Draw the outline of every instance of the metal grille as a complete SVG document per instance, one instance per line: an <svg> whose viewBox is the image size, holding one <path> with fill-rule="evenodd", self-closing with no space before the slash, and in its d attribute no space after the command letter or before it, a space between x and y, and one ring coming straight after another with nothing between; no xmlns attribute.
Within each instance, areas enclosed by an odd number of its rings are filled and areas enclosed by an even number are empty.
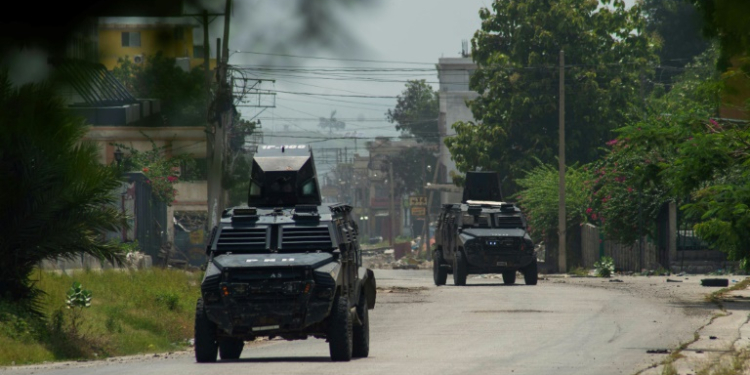
<svg viewBox="0 0 750 375"><path fill-rule="evenodd" d="M281 244L280 249L287 250L321 250L334 248L328 227L298 227L284 226L281 231Z"/></svg>
<svg viewBox="0 0 750 375"><path fill-rule="evenodd" d="M499 214L496 218L497 228L504 228L508 229L517 228L524 228L522 218L518 216L499 216Z"/></svg>
<svg viewBox="0 0 750 375"><path fill-rule="evenodd" d="M495 253L515 253L519 252L520 239L514 238L491 238L491 239L485 239L483 248L488 251L491 251Z"/></svg>
<svg viewBox="0 0 750 375"><path fill-rule="evenodd" d="M268 248L267 244L268 236L268 227L259 227L239 228L226 227L222 228L216 246L219 251L246 250L264 250Z"/></svg>

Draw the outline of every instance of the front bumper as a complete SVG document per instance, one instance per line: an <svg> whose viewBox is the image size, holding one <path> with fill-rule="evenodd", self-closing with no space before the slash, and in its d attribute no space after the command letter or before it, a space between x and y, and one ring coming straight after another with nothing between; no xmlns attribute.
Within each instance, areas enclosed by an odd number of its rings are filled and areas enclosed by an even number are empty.
<svg viewBox="0 0 750 375"><path fill-rule="evenodd" d="M221 330L230 335L260 336L301 331L314 324L323 321L330 311L333 295L332 289L325 286L316 285L311 281L286 283L253 288L243 283L221 283L217 290L204 290L205 309L208 316ZM217 291L219 295L218 301L215 294Z"/></svg>
<svg viewBox="0 0 750 375"><path fill-rule="evenodd" d="M464 249L466 254L467 261L470 271L491 273L518 270L531 264L536 258L533 248L529 251L523 249L519 246L511 247L503 247L489 246L476 243L465 245Z"/></svg>

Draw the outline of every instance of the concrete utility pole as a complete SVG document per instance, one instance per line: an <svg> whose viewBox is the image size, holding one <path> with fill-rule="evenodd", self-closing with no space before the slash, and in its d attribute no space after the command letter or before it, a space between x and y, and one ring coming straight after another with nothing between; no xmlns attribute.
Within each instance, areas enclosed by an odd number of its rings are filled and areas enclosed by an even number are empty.
<svg viewBox="0 0 750 375"><path fill-rule="evenodd" d="M566 219L565 196L565 91L564 82L565 78L564 65L564 51L561 50L559 56L559 150L559 201L558 224L558 235L559 239L558 244L559 251L558 256L558 268L561 273L567 272L566 255Z"/></svg>
<svg viewBox="0 0 750 375"><path fill-rule="evenodd" d="M390 246L394 246L394 238L396 221L395 219L394 198L395 200L394 193L393 168L393 163L390 159L388 160L389 166L389 173L390 195L390 200L389 217L390 225L389 238L389 242Z"/></svg>
<svg viewBox="0 0 750 375"><path fill-rule="evenodd" d="M228 46L229 29L231 10L231 0L226 0L224 32L224 44L222 49L217 42L217 90L213 105L213 111L209 112L215 117L211 119L213 123L210 127L209 142L213 134L213 145L207 147L208 177L207 183L208 193L208 214L209 228L216 226L220 220L220 215L224 208L223 189L223 178L226 137L226 130L230 127L233 119L232 90L227 86ZM207 38L204 42L204 48L208 50ZM204 31L204 37L207 37L207 31Z"/></svg>

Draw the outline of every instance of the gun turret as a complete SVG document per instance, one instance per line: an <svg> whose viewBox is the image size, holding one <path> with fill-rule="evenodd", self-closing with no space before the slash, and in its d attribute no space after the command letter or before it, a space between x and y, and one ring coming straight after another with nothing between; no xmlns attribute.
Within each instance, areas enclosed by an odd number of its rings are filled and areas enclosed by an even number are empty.
<svg viewBox="0 0 750 375"><path fill-rule="evenodd" d="M302 205L320 205L322 201L313 158L312 149L304 145L286 145L282 146L268 145L261 145L253 158L250 180L250 186L248 200L248 205L252 207L278 207Z"/></svg>

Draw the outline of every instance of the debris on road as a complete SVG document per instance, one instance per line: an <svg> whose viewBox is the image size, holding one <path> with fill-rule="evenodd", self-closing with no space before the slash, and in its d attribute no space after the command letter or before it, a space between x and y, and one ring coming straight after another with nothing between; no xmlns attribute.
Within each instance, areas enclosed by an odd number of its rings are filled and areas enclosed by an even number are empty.
<svg viewBox="0 0 750 375"><path fill-rule="evenodd" d="M667 349L653 349L651 350L650 350L645 351L649 354L669 354L671 351Z"/></svg>
<svg viewBox="0 0 750 375"><path fill-rule="evenodd" d="M683 282L682 280L666 279L666 282Z"/></svg>
<svg viewBox="0 0 750 375"><path fill-rule="evenodd" d="M727 287L729 283L728 279L722 278L717 278L713 279L701 279L701 286L722 287Z"/></svg>
<svg viewBox="0 0 750 375"><path fill-rule="evenodd" d="M610 279L609 282L623 282L623 280L617 279Z"/></svg>

